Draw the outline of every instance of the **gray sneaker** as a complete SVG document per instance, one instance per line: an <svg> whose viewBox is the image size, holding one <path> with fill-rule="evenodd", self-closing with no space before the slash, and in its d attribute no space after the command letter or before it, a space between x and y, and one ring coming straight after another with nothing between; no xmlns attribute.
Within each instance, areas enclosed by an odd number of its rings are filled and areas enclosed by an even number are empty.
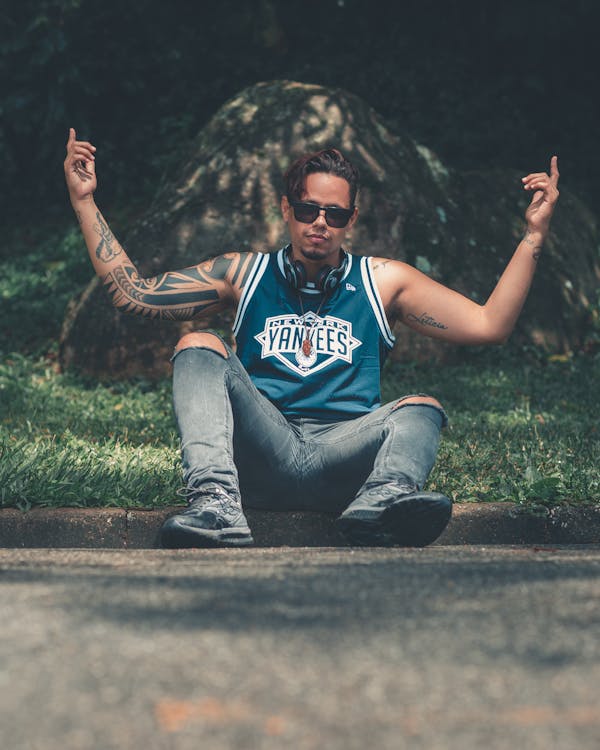
<svg viewBox="0 0 600 750"><path fill-rule="evenodd" d="M349 541L354 544L369 546L396 546L424 547L434 541L442 532L450 520L452 509L452 502L441 493L419 491L417 487L392 483L370 487L360 494L336 520L335 527Z"/></svg>
<svg viewBox="0 0 600 750"><path fill-rule="evenodd" d="M228 494L219 485L185 491L189 498L188 508L166 520L161 529L160 538L162 546L168 548L217 547L225 546L230 547L253 545L253 539L239 499Z"/></svg>

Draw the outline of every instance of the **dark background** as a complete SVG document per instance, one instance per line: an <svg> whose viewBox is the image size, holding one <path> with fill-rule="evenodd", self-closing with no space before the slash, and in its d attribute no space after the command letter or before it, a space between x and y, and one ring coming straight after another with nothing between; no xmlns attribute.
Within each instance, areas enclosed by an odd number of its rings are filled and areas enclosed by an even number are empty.
<svg viewBox="0 0 600 750"><path fill-rule="evenodd" d="M600 4L591 0L434 1L314 0L293 1L255 0L202 3L181 0L125 2L82 0L2 0L0 14L0 137L2 225L71 219L62 177L62 159L69 125L98 147L102 207L108 212L122 211L124 205L141 209L164 175L170 160L224 102L242 88L260 80L285 78L345 88L364 98L398 131L404 131L435 151L448 165L465 170L504 166L525 172L547 169L550 154L558 153L563 186L575 191L595 211L600 195L598 133L599 102L596 65Z"/></svg>

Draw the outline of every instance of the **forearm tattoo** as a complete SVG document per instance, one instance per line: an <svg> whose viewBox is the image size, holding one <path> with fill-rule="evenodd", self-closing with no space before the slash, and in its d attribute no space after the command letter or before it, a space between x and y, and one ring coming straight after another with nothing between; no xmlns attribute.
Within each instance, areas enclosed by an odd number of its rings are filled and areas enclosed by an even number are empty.
<svg viewBox="0 0 600 750"><path fill-rule="evenodd" d="M120 311L155 318L169 320L188 320L209 312L217 311L225 306L226 301L223 297L224 285L220 291L215 282L225 280L228 276L232 282L242 288L249 275L253 255L232 253L204 262L194 267L175 272L170 272L151 278L141 279L135 267L129 260L113 268L103 277L104 284L114 304Z"/></svg>
<svg viewBox="0 0 600 750"><path fill-rule="evenodd" d="M94 225L94 230L101 238L95 252L97 258L104 262L109 262L122 252L120 245L115 240L114 236L107 225L102 218L100 213L97 211L96 216L98 223Z"/></svg>
<svg viewBox="0 0 600 750"><path fill-rule="evenodd" d="M527 231L523 239L524 242L534 249L532 255L533 259L537 261L540 257L542 248L541 244L536 243L530 236L529 230Z"/></svg>
<svg viewBox="0 0 600 750"><path fill-rule="evenodd" d="M446 330L448 326L442 323L437 321L431 316L425 312L418 316L411 313L407 314L407 320L412 322L417 323L423 326Z"/></svg>

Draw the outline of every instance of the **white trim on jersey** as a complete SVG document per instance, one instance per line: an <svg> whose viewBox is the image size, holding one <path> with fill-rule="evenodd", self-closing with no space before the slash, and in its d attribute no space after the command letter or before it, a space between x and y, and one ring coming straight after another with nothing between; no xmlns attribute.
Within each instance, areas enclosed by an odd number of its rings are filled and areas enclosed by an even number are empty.
<svg viewBox="0 0 600 750"><path fill-rule="evenodd" d="M391 349L394 345L395 339L388 322L382 302L376 285L373 277L372 262L372 257L363 256L360 261L361 273L366 293L374 313L382 336L387 346Z"/></svg>
<svg viewBox="0 0 600 750"><path fill-rule="evenodd" d="M345 251L343 252L346 252L347 262L347 266L344 273L342 278L341 281L345 280L348 276L351 270L353 261L353 256L349 253Z"/></svg>
<svg viewBox="0 0 600 750"><path fill-rule="evenodd" d="M285 278L285 274L283 260L283 254L287 248L289 246L286 246L277 251L277 263L280 271L283 277Z"/></svg>
<svg viewBox="0 0 600 750"><path fill-rule="evenodd" d="M249 279L240 298L236 315L232 329L233 334L236 336L249 303L268 265L270 254L266 253L257 253L257 257Z"/></svg>

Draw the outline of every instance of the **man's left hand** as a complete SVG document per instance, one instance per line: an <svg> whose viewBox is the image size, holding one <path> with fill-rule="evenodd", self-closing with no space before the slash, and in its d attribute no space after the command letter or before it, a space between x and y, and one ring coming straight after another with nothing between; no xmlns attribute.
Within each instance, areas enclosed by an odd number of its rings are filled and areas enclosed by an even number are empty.
<svg viewBox="0 0 600 750"><path fill-rule="evenodd" d="M529 233L538 232L546 236L559 194L557 187L559 178L558 163L557 156L552 156L550 164L550 175L544 172L530 174L521 179L525 190L534 191L532 200L525 214Z"/></svg>

